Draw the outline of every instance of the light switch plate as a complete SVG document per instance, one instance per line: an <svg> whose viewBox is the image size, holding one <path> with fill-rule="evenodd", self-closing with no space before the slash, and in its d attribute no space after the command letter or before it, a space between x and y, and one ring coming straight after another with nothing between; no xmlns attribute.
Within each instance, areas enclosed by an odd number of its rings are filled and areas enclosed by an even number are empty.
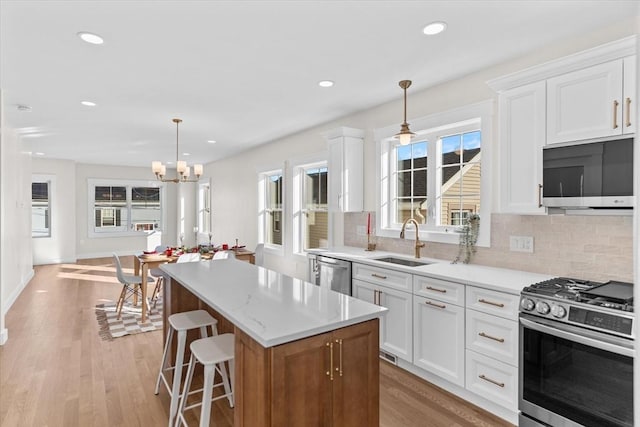
<svg viewBox="0 0 640 427"><path fill-rule="evenodd" d="M520 252L533 253L534 251L534 244L532 236L510 236L510 251Z"/></svg>

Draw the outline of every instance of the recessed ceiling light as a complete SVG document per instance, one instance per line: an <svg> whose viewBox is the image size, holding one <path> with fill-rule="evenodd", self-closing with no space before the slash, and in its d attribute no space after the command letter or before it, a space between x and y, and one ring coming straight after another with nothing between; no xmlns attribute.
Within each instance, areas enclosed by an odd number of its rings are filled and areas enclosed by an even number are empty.
<svg viewBox="0 0 640 427"><path fill-rule="evenodd" d="M97 105L96 103L89 101L81 101L81 103L82 105L92 107Z"/></svg>
<svg viewBox="0 0 640 427"><path fill-rule="evenodd" d="M218 141L214 140L208 140L207 142L211 144L214 144Z"/></svg>
<svg viewBox="0 0 640 427"><path fill-rule="evenodd" d="M442 32L446 29L447 25L445 22L437 21L439 22L433 22L427 25L423 30L424 34L427 35L434 35L438 34Z"/></svg>
<svg viewBox="0 0 640 427"><path fill-rule="evenodd" d="M38 156L44 156L44 153L42 152L35 152L34 154Z"/></svg>
<svg viewBox="0 0 640 427"><path fill-rule="evenodd" d="M104 39L100 36L99 35L87 32L78 32L77 35L79 37L84 41L91 44L95 44L99 45L104 43Z"/></svg>
<svg viewBox="0 0 640 427"><path fill-rule="evenodd" d="M191 154L187 152L185 152L184 151L183 156L190 156Z"/></svg>
<svg viewBox="0 0 640 427"><path fill-rule="evenodd" d="M323 81L319 81L318 84L320 87L329 88L327 87L332 87L334 84L334 82L330 80L321 80Z"/></svg>

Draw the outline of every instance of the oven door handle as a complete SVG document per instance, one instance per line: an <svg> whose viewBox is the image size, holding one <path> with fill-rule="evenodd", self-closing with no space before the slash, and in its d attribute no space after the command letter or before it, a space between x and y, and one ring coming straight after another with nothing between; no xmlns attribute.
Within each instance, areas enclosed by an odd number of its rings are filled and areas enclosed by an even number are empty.
<svg viewBox="0 0 640 427"><path fill-rule="evenodd" d="M584 330L572 326L554 322L552 328L547 322L541 323L544 319L540 321L533 321L520 317L520 322L524 327L571 341L588 346L615 353L623 356L634 357L635 352L633 348L628 347L631 343L624 339L610 336L605 337L607 341L600 340L589 336L582 335ZM579 331L580 334L574 333Z"/></svg>

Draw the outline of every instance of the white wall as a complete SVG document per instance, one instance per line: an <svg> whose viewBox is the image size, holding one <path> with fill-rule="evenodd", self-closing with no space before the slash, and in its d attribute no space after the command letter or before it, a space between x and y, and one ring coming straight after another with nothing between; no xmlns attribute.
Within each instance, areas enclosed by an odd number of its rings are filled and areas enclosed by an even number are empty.
<svg viewBox="0 0 640 427"><path fill-rule="evenodd" d="M31 236L31 157L14 131L4 125L2 115L0 111L0 274L0 346L8 339L8 331L5 325L5 315L33 275Z"/></svg>
<svg viewBox="0 0 640 427"><path fill-rule="evenodd" d="M44 237L32 238L33 244L33 265L76 262L76 225L75 218L76 214L75 169L75 162L62 160L52 160L37 158L32 158L32 170L34 174L47 175L53 176L50 200L51 223L50 227L51 233L50 237Z"/></svg>

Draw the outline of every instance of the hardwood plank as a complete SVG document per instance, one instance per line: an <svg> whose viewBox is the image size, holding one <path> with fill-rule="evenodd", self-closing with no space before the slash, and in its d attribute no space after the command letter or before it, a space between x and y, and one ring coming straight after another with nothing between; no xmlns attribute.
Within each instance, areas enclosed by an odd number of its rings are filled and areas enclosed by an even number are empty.
<svg viewBox="0 0 640 427"><path fill-rule="evenodd" d="M34 277L5 316L10 338L0 349L0 425L21 427L40 426L60 427L165 426L168 418L169 398L163 387L158 396L153 394L164 342L162 331L147 332L107 341L101 340L95 314L95 304L116 300L121 288L114 279L115 271L111 258L80 260L77 264L67 264L36 266ZM506 422L396 367L380 361L380 427L442 426L510 426ZM213 404L211 424L220 427L233 427L234 412L222 398ZM123 266L129 270L133 267L133 257L122 257ZM198 412L186 416L190 425L197 425Z"/></svg>

